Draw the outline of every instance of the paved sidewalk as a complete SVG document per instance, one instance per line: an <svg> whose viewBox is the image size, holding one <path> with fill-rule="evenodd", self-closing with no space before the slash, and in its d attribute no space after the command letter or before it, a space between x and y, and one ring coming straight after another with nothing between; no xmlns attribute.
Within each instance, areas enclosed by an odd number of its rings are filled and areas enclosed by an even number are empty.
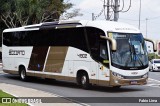
<svg viewBox="0 0 160 106"><path fill-rule="evenodd" d="M61 96L54 94L52 94L47 92L34 89L30 88L28 88L20 86L9 84L4 83L0 83L0 90L1 90L12 95L16 97L58 97L54 99L59 99L57 100L62 101L66 103L40 103L37 104L35 103L29 105L36 106L80 106L83 104L74 103L69 100L62 98L59 97ZM3 74L4 74L1 68L0 70L0 75Z"/></svg>
<svg viewBox="0 0 160 106"><path fill-rule="evenodd" d="M65 101L70 103L45 103L31 104L33 106L81 106L80 104L76 103L74 103L66 99L61 98L60 99L58 95L49 93L42 91L30 88L26 88L21 86L14 85L2 83L0 83L0 89L5 92L10 94L16 97L57 97L58 99L58 100L62 101L60 100Z"/></svg>

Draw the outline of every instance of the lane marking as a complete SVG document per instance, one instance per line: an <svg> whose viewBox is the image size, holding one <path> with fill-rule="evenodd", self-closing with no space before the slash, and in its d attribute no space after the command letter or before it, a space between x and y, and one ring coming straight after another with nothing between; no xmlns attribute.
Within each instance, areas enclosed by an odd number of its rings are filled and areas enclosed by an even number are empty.
<svg viewBox="0 0 160 106"><path fill-rule="evenodd" d="M148 84L147 84L143 86L156 87L160 88L160 81L155 79L149 78L148 79Z"/></svg>
<svg viewBox="0 0 160 106"><path fill-rule="evenodd" d="M160 84L160 80L152 79L153 78L148 78L149 80L159 82Z"/></svg>
<svg viewBox="0 0 160 106"><path fill-rule="evenodd" d="M0 73L0 76L6 75L8 73Z"/></svg>

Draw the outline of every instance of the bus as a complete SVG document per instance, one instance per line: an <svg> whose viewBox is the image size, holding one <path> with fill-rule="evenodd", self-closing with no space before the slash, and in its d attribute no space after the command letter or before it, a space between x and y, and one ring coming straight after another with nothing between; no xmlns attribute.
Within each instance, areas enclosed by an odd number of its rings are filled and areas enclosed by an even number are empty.
<svg viewBox="0 0 160 106"><path fill-rule="evenodd" d="M118 22L104 21L96 21L78 20L73 21L63 21L49 22L15 28L7 29L3 30L2 55L3 67L3 71L7 73L20 75L21 80L26 81L30 76L35 77L68 81L72 81L75 82L83 88L88 89L90 85L94 85L107 86L117 88L128 85L143 85L147 83L149 67L148 64L148 59L147 48L145 42L146 41L152 42L154 51L156 51L156 46L155 42L149 39L143 37L142 33L136 28L128 24Z"/></svg>

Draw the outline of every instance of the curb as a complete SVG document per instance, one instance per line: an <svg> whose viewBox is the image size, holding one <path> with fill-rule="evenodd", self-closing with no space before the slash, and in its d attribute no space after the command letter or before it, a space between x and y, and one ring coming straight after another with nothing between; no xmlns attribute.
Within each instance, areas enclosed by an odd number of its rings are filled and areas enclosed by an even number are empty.
<svg viewBox="0 0 160 106"><path fill-rule="evenodd" d="M1 69L3 64L1 63L0 63L0 67Z"/></svg>
<svg viewBox="0 0 160 106"><path fill-rule="evenodd" d="M66 103L25 103L31 106L45 106L43 105L48 106L80 106L84 105L83 103L72 101L74 100L70 100L64 97L54 94L49 93L47 92L34 89L30 88L26 88L21 86L13 85L4 83L0 83L0 89L5 92L14 96L18 98L19 97L36 97L34 98L39 97L63 97L58 99L61 99L59 100L66 101Z"/></svg>

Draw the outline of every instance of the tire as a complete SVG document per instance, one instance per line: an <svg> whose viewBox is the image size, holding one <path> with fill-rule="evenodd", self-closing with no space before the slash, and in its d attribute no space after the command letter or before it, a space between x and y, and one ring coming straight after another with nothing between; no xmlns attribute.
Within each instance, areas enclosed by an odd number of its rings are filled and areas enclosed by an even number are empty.
<svg viewBox="0 0 160 106"><path fill-rule="evenodd" d="M154 71L153 66L151 70L153 73Z"/></svg>
<svg viewBox="0 0 160 106"><path fill-rule="evenodd" d="M80 82L82 88L87 90L88 89L90 88L89 79L87 73L84 73L81 75Z"/></svg>
<svg viewBox="0 0 160 106"><path fill-rule="evenodd" d="M22 81L27 81L27 77L25 68L21 67L23 68L20 68L19 72L20 78Z"/></svg>
<svg viewBox="0 0 160 106"><path fill-rule="evenodd" d="M113 89L116 89L114 90L119 89L122 87L120 86L114 86Z"/></svg>

